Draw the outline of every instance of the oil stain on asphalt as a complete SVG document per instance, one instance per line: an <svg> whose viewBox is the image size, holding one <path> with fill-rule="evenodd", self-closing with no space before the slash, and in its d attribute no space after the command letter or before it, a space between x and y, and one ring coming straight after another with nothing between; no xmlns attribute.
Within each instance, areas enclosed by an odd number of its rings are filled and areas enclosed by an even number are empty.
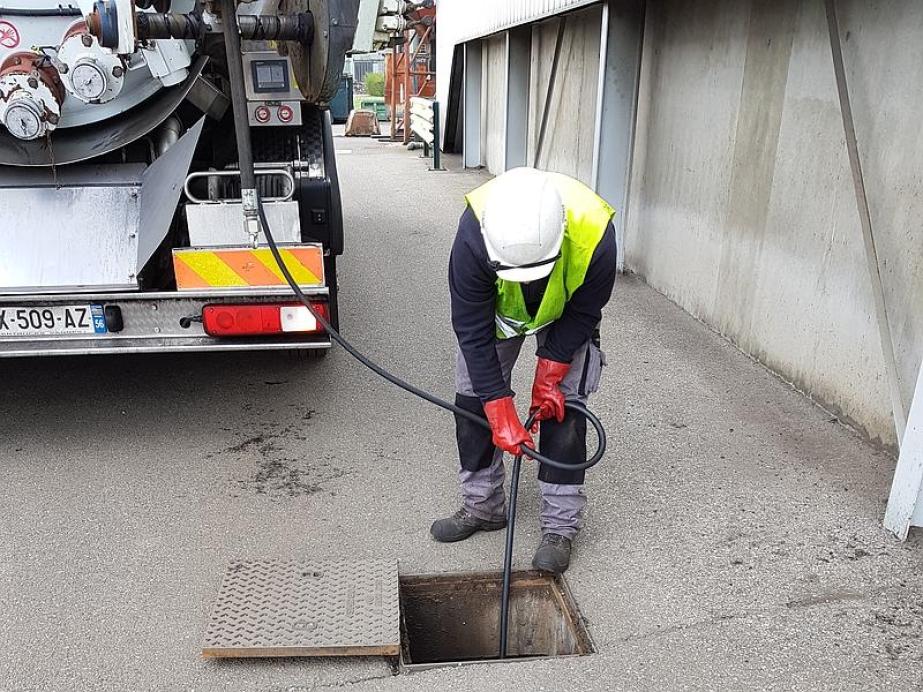
<svg viewBox="0 0 923 692"><path fill-rule="evenodd" d="M248 437L237 443L222 450L221 455L231 455L251 469L246 478L231 481L231 494L236 497L242 492L267 497L273 501L309 496L325 490L323 483L342 477L345 473L328 458L315 456L304 442L308 439L301 428L290 424L271 426L262 433ZM309 410L301 417L304 422L314 417L315 411Z"/></svg>

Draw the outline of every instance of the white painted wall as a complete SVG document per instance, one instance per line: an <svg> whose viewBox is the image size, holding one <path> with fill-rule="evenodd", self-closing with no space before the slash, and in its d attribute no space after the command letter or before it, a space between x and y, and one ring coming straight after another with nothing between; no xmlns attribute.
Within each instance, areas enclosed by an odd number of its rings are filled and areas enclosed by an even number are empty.
<svg viewBox="0 0 923 692"><path fill-rule="evenodd" d="M494 173L502 172L505 158L506 68L507 62L505 33L482 40L482 123L481 127L482 139L482 164Z"/></svg>
<svg viewBox="0 0 923 692"><path fill-rule="evenodd" d="M438 21L437 66L437 99L442 103L447 103L449 79L453 54L455 45L471 39L483 37L519 25L531 22L592 3L599 0L437 0Z"/></svg>
<svg viewBox="0 0 923 692"><path fill-rule="evenodd" d="M653 0L648 3L638 124L626 240L627 265L650 283L797 386L886 444L895 442L872 296L842 130L822 1L792 0L768 3L751 0ZM854 113L904 397L908 405L923 351L923 140L918 133L923 96L917 86L923 81L923 4L910 0L841 0L839 4Z"/></svg>

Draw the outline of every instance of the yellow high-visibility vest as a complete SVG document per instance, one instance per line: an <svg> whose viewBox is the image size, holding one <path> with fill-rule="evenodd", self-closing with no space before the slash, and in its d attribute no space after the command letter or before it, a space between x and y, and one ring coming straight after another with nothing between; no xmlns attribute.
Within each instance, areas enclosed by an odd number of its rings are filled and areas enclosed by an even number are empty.
<svg viewBox="0 0 923 692"><path fill-rule="evenodd" d="M583 283L594 252L615 212L611 206L583 183L562 174L548 173L565 207L565 228L560 257L555 263L540 305L534 316L528 313L520 283L497 278L496 322L498 338L507 338L535 333L560 317L568 300ZM475 189L466 196L466 201L479 221L496 178Z"/></svg>

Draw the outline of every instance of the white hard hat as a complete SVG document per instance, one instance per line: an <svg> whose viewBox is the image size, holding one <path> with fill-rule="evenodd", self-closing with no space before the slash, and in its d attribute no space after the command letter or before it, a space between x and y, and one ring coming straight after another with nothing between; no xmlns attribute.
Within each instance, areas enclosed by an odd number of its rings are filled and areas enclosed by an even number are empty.
<svg viewBox="0 0 923 692"><path fill-rule="evenodd" d="M489 258L499 278L516 282L528 282L540 279L550 274L560 253L565 227L565 215L563 203L557 189L546 174L534 168L514 168L499 176L491 188L481 216L481 229Z"/></svg>

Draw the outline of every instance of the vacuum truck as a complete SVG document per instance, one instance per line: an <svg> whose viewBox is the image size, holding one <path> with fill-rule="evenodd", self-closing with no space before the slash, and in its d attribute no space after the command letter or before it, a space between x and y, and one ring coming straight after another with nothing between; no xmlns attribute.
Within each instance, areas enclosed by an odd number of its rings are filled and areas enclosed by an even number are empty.
<svg viewBox="0 0 923 692"><path fill-rule="evenodd" d="M337 259L344 249L344 232L332 131L327 106L339 87L345 55L353 48L362 3L358 0L111 0L0 0L0 356L219 350L292 349L322 354L331 342L315 317L294 298L270 253L253 202L257 198L290 273L318 311L337 327ZM243 93L251 146L253 188L243 187L232 103L235 88ZM369 40L380 34L380 2L366 10ZM235 32L239 55L228 55L225 32ZM397 2L391 14L407 8Z"/></svg>

